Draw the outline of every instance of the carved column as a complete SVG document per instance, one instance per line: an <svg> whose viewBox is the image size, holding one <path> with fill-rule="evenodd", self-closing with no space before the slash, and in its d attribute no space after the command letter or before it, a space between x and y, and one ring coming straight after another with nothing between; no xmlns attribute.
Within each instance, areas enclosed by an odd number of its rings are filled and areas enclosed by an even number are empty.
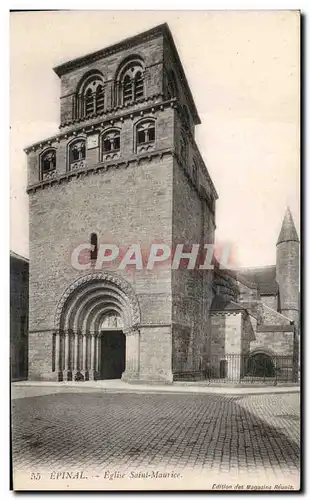
<svg viewBox="0 0 310 500"><path fill-rule="evenodd" d="M61 351L61 345L60 332L58 331L56 332L55 345L55 369L57 382L62 380L62 370L60 366L61 360L61 354L60 349Z"/></svg>
<svg viewBox="0 0 310 500"><path fill-rule="evenodd" d="M76 332L74 338L74 368L77 372L79 369L79 332Z"/></svg>
<svg viewBox="0 0 310 500"><path fill-rule="evenodd" d="M122 376L122 380L128 381L128 382L132 381L139 380L140 364L140 333L138 329L132 329L123 332L126 334L126 355L125 370Z"/></svg>
<svg viewBox="0 0 310 500"><path fill-rule="evenodd" d="M89 376L90 380L96 380L96 339L95 332L92 332L91 335L91 348L90 367Z"/></svg>
<svg viewBox="0 0 310 500"><path fill-rule="evenodd" d="M76 100L76 96L74 93L72 96L72 119L76 119L77 117L77 111L76 106L77 102Z"/></svg>
<svg viewBox="0 0 310 500"><path fill-rule="evenodd" d="M81 112L81 96L78 94L77 93L76 100L76 118L80 118Z"/></svg>
<svg viewBox="0 0 310 500"><path fill-rule="evenodd" d="M64 366L65 376L64 375L65 380L70 380L70 365L69 367L70 359L70 342L69 333L70 333L67 329L65 332L65 341L64 350L65 362Z"/></svg>
<svg viewBox="0 0 310 500"><path fill-rule="evenodd" d="M85 381L86 380L88 380L87 361L87 337L86 333L84 334L83 335L83 359L82 368Z"/></svg>
<svg viewBox="0 0 310 500"><path fill-rule="evenodd" d="M80 366L79 365L79 338L80 334L78 331L74 333L74 337L73 356L73 364L72 379L75 380L76 380L76 375L79 371Z"/></svg>
<svg viewBox="0 0 310 500"><path fill-rule="evenodd" d="M67 372L69 369L69 333L67 329L65 332L65 371Z"/></svg>
<svg viewBox="0 0 310 500"><path fill-rule="evenodd" d="M101 338L99 334L97 334L96 339L96 369L98 376L99 376L101 364L100 365L101 358Z"/></svg>
<svg viewBox="0 0 310 500"><path fill-rule="evenodd" d="M112 108L117 106L120 104L119 99L119 86L120 82L119 81L115 81L113 85L112 92L112 97L113 95L112 102Z"/></svg>
<svg viewBox="0 0 310 500"><path fill-rule="evenodd" d="M101 336L100 332L97 333L96 342L96 367L97 375L98 379L100 379L101 361Z"/></svg>

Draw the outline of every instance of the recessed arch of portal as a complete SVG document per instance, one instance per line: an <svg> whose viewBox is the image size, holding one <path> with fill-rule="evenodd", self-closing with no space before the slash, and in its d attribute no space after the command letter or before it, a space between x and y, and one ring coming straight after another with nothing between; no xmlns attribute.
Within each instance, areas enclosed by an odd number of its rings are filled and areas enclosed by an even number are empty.
<svg viewBox="0 0 310 500"><path fill-rule="evenodd" d="M128 308L125 298L113 290L109 290L103 289L98 291L98 288L94 288L89 294L84 295L76 304L76 309L72 311L67 320L67 324L65 324L65 329L84 330L88 330L90 321L94 310L98 308L102 310L103 306L106 310L107 305L115 305L119 310L123 314L128 318L128 322L130 323L130 317L128 317Z"/></svg>
<svg viewBox="0 0 310 500"><path fill-rule="evenodd" d="M100 324L100 318L106 316L110 313L118 314L123 320L124 324L129 325L130 323L130 317L127 310L121 307L117 302L108 301L103 303L105 304L100 303L96 303L89 312L88 316L84 318L82 330L85 331L85 330L94 332L99 330Z"/></svg>
<svg viewBox="0 0 310 500"><path fill-rule="evenodd" d="M113 322L116 321L116 326L113 326L112 329L116 328L124 330L124 324L125 326L124 318L116 311L113 312L111 309L109 312L105 312L101 314L98 314L97 318L94 320L93 327L93 331L99 332L100 336L103 332L105 327L108 326L110 330L111 326L109 325L105 325L106 322L110 322L108 320L113 318Z"/></svg>
<svg viewBox="0 0 310 500"><path fill-rule="evenodd" d="M115 274L104 272L99 273L92 273L76 280L65 292L61 298L57 306L55 316L55 329L60 330L72 330L84 332L91 330L96 331L99 327L106 314L113 312L119 315L124 325L124 331L133 328L137 328L140 323L140 310L137 298L131 285L123 278Z"/></svg>
<svg viewBox="0 0 310 500"><path fill-rule="evenodd" d="M103 286L95 282L96 283L89 283L89 285L83 289L79 290L71 297L66 309L66 314L64 315L63 328L66 329L75 329L81 326L78 322L81 315L85 315L92 302L92 300L99 301L99 299L103 300L103 296L110 297L114 297L115 301L121 304L126 309L128 301L123 293L117 290L117 288L112 286L110 287Z"/></svg>
<svg viewBox="0 0 310 500"><path fill-rule="evenodd" d="M257 355L264 355L269 357L272 358L276 356L275 352L271 349L267 347L261 346L263 347L257 347L253 349L253 350L249 352L249 356L252 357L256 356Z"/></svg>

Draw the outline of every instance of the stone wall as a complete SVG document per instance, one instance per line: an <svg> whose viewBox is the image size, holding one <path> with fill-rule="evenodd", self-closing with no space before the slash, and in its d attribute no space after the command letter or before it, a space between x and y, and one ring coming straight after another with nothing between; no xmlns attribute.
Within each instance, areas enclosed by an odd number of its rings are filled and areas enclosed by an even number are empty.
<svg viewBox="0 0 310 500"><path fill-rule="evenodd" d="M278 305L278 297L275 295L261 295L260 300L261 298L262 303L266 305L270 308L276 311L277 311Z"/></svg>
<svg viewBox="0 0 310 500"><path fill-rule="evenodd" d="M111 243L118 244L124 249L133 243L137 243L148 252L150 243L157 241L164 242L170 246L172 236L171 219L173 162L171 157L161 161L157 160L142 162L134 168L120 169L76 179L30 194L30 258L31 264L30 287L30 330L43 332L54 327L54 317L57 304L65 290L73 281L90 271L79 271L73 268L70 261L71 253L76 246L82 243L89 242L90 234L96 231L100 243ZM118 262L108 267L121 275L132 284L140 304L142 324L153 323L162 323L166 324L171 322L171 287L170 270L163 268L157 268L152 271L129 269L117 271ZM30 377L41 371L35 365L45 363L47 351L38 347L37 355L30 358ZM42 340L43 333L37 336L38 345ZM150 353L153 347L149 344Z"/></svg>
<svg viewBox="0 0 310 500"><path fill-rule="evenodd" d="M173 313L172 311L174 344L174 358L182 357L182 359L186 359L187 369L197 369L200 355L210 350L211 333L209 311L212 298L212 271L197 269L200 263L197 258L195 269L187 269L188 261L184 260L184 264L178 269L172 271ZM174 163L172 223L172 245L174 250L177 244L184 244L183 252L189 252L193 249L192 245L197 244L203 247L204 243L214 243L214 218L204 199L200 197L196 186L191 183L186 171L186 165L176 158Z"/></svg>
<svg viewBox="0 0 310 500"><path fill-rule="evenodd" d="M251 352L258 349L262 349L263 352L265 348L270 354L281 356L292 356L294 351L294 331L261 331L257 330L255 333L255 341L251 341L250 348Z"/></svg>
<svg viewBox="0 0 310 500"><path fill-rule="evenodd" d="M225 314L220 312L216 314L212 313L211 316L211 333L212 331L211 340L211 355L218 356L225 354L225 338L226 318Z"/></svg>
<svg viewBox="0 0 310 500"><path fill-rule="evenodd" d="M19 380L27 378L28 366L28 296L29 274L29 264L27 260L11 253L10 258L10 350L11 380Z"/></svg>
<svg viewBox="0 0 310 500"><path fill-rule="evenodd" d="M243 316L242 312L230 314L226 312L216 313L211 315L211 328L212 332L211 347L211 376L215 378L228 378L229 380L238 382L242 372L242 362L241 357L242 351L245 347L245 342L248 336L244 333L243 326ZM225 368L221 367L221 363L225 363Z"/></svg>
<svg viewBox="0 0 310 500"><path fill-rule="evenodd" d="M172 383L172 366L171 362L172 358L172 347L171 326L164 326L158 325L151 327L142 327L140 331L140 380L150 383Z"/></svg>
<svg viewBox="0 0 310 500"><path fill-rule="evenodd" d="M242 317L242 330L241 347L241 351L242 355L245 355L249 354L250 350L251 342L255 341L256 337L256 334L253 327L254 320L248 313L244 313Z"/></svg>
<svg viewBox="0 0 310 500"><path fill-rule="evenodd" d="M290 325L291 323L290 319L284 315L271 308L267 305L264 303L262 303L262 307L260 308L261 312L261 319L264 324L277 325Z"/></svg>
<svg viewBox="0 0 310 500"><path fill-rule="evenodd" d="M277 276L277 281L279 285L280 307L280 311L294 321L298 329L299 326L299 252L300 250L298 241L286 241L278 244L277 247L277 266L276 270Z"/></svg>

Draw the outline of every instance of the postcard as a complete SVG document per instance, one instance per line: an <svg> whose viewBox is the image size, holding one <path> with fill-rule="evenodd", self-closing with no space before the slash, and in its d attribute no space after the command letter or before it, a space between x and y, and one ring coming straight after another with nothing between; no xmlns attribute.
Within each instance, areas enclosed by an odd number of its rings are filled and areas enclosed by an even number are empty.
<svg viewBox="0 0 310 500"><path fill-rule="evenodd" d="M11 11L10 69L11 131L11 250L10 254L12 478L14 491L129 490L281 491L300 490L300 200L299 183L300 11L104 11Z"/></svg>

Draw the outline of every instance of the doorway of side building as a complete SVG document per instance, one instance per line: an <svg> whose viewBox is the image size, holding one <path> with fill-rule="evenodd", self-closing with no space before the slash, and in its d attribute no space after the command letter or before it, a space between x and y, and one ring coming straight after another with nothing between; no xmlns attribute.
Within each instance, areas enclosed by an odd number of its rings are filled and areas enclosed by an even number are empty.
<svg viewBox="0 0 310 500"><path fill-rule="evenodd" d="M275 377L275 368L274 363L272 357L267 354L263 353L253 353L250 357L248 361L248 371L247 375L257 377Z"/></svg>
<svg viewBox="0 0 310 500"><path fill-rule="evenodd" d="M102 331L101 340L101 362L100 379L120 379L125 369L126 338L122 330Z"/></svg>

